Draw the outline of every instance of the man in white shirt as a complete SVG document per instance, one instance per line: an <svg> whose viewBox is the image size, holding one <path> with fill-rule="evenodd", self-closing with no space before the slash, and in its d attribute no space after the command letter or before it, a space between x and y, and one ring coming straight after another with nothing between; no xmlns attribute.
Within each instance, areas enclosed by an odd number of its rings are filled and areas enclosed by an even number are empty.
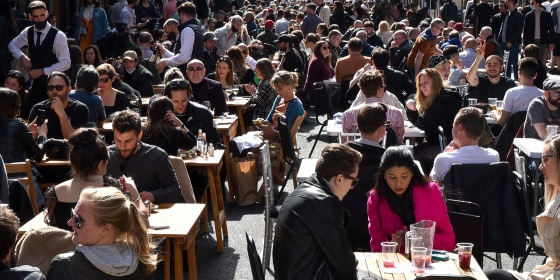
<svg viewBox="0 0 560 280"><path fill-rule="evenodd" d="M473 107L466 107L459 110L455 118L452 132L453 140L449 145L444 152L439 154L435 159L433 168L430 174L431 179L438 182L442 181L447 173L450 169L452 164L458 163L475 164L498 162L500 160L498 152L490 148L483 148L478 146L478 140L481 136L484 130L485 120L481 109Z"/></svg>
<svg viewBox="0 0 560 280"><path fill-rule="evenodd" d="M21 62L30 78L33 79L32 86L27 96L26 104L28 108L44 100L48 99L47 90L47 76L56 71L63 72L70 68L70 57L66 35L48 23L49 13L44 2L40 1L33 1L28 5L29 18L34 24L26 28L8 44L8 48L13 57ZM24 54L21 50L24 46L28 47L28 56Z"/></svg>
<svg viewBox="0 0 560 280"><path fill-rule="evenodd" d="M505 93L503 105L503 112L500 114L492 110L491 116L496 118L498 123L503 126L506 124L512 114L522 111L527 111L530 102L535 98L543 95L543 91L533 85L537 74L538 64L537 59L526 57L519 62L519 81L520 85L510 89Z"/></svg>

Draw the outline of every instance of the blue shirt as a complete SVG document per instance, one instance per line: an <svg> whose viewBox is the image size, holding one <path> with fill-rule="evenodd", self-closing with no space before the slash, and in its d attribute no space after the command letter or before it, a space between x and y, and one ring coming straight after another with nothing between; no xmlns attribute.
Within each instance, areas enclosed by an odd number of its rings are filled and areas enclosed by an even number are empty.
<svg viewBox="0 0 560 280"><path fill-rule="evenodd" d="M302 116L304 113L304 109L301 100L296 97L287 103L285 112L283 118L286 122L288 129L291 129L294 123L298 116ZM280 96L277 96L269 113L267 117L268 122L272 124L274 114L276 109L281 103L284 104L284 102Z"/></svg>
<svg viewBox="0 0 560 280"><path fill-rule="evenodd" d="M101 99L98 95L90 93L86 91L72 90L68 97L79 101L83 103L88 107L89 111L88 118L88 122L92 122L95 123L100 122L106 119L106 115L103 104Z"/></svg>

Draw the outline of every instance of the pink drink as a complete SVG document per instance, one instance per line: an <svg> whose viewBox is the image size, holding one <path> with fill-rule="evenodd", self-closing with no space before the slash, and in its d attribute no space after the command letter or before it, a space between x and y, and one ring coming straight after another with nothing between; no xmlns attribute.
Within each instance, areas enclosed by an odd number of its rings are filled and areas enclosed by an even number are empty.
<svg viewBox="0 0 560 280"><path fill-rule="evenodd" d="M461 269L470 269L471 255L471 253L469 252L459 252L458 256L459 258L459 265Z"/></svg>
<svg viewBox="0 0 560 280"><path fill-rule="evenodd" d="M384 260L383 263L384 267L389 268L395 267L394 266L394 261L392 260Z"/></svg>
<svg viewBox="0 0 560 280"><path fill-rule="evenodd" d="M426 260L425 256L421 256L423 255L419 256L414 256L413 260L413 265L416 270L416 272L422 273L425 266L425 262Z"/></svg>

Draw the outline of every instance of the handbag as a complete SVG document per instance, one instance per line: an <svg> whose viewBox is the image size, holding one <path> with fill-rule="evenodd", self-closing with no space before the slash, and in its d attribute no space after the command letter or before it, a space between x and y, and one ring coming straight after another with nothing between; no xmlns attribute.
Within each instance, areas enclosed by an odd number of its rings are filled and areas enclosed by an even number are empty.
<svg viewBox="0 0 560 280"><path fill-rule="evenodd" d="M80 31L80 35L85 36L87 36L88 32L88 29L85 27L81 27Z"/></svg>
<svg viewBox="0 0 560 280"><path fill-rule="evenodd" d="M49 159L58 159L67 160L69 156L69 152L70 148L68 141L64 139L58 139L50 138L44 143L42 148L44 152Z"/></svg>

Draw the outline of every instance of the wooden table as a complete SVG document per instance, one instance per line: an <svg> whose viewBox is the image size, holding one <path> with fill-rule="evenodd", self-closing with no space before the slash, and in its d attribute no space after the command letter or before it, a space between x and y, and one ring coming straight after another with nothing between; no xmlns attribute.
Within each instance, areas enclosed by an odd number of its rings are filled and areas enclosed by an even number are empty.
<svg viewBox="0 0 560 280"><path fill-rule="evenodd" d="M197 279L196 259L195 244L197 235L200 229L200 225L199 218L205 209L206 205L202 204L195 204L177 203L173 204L165 204L159 205L159 208L153 211L149 219L158 221L171 227L159 230L149 229L148 232L152 238L166 238L164 245L163 257L164 261L164 276L166 280L170 279L170 254L171 242L173 243L174 251L174 263L175 279L183 279L183 272L182 249L186 247L188 259L189 279ZM21 236L31 229L45 226L43 213L40 213L31 220L19 228L19 235Z"/></svg>
<svg viewBox="0 0 560 280"><path fill-rule="evenodd" d="M372 278L373 279L394 279L413 280L422 274L414 273L411 271L406 271L403 273L384 273L383 262L379 257L378 253L369 253L355 252L355 256L358 261L357 271L359 280ZM447 275L468 275L480 280L488 279L474 257L471 258L471 270L464 270L459 267L458 256L452 253L447 253L450 257L449 261L443 262L437 262L447 269ZM397 254L397 259L394 263L403 263L410 264L410 261L402 254ZM430 272L426 271L426 275Z"/></svg>
<svg viewBox="0 0 560 280"><path fill-rule="evenodd" d="M246 133L246 129L243 115L248 107L251 99L246 97L236 97L236 98L225 101L228 107L232 107L236 109L236 112L239 119L239 124L241 131L242 135Z"/></svg>
<svg viewBox="0 0 560 280"><path fill-rule="evenodd" d="M35 165L38 166L69 166L71 165L69 160L50 159L45 155L42 161L40 162L36 162Z"/></svg>
<svg viewBox="0 0 560 280"><path fill-rule="evenodd" d="M230 148L230 142L237 134L237 127L239 126L238 117L230 115L226 118L215 118L214 121L216 125L218 131L222 138L225 148L225 158L228 184L229 188L229 201L231 202L235 200L235 195L237 188L235 182L233 182L231 165Z"/></svg>
<svg viewBox="0 0 560 280"><path fill-rule="evenodd" d="M220 178L219 171L223 164L224 150L215 150L214 157L202 158L204 157L188 158L184 158L185 165L188 167L202 167L206 168L209 181L210 195L214 220L217 243L217 249L219 253L223 253L224 249L222 240L228 236L225 209Z"/></svg>

